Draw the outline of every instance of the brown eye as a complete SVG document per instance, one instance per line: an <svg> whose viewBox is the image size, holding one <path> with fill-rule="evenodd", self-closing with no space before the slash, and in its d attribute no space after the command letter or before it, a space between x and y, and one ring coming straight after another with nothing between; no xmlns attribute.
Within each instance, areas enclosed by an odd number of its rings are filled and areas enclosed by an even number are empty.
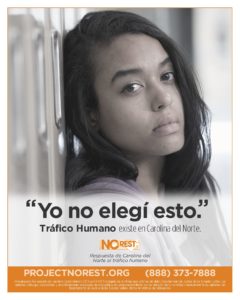
<svg viewBox="0 0 240 300"><path fill-rule="evenodd" d="M174 72L169 72L165 73L161 76L161 80L166 81L173 81L175 79Z"/></svg>
<svg viewBox="0 0 240 300"><path fill-rule="evenodd" d="M133 94L140 90L143 86L139 84L135 83L131 84L129 84L124 87L122 91L122 93Z"/></svg>

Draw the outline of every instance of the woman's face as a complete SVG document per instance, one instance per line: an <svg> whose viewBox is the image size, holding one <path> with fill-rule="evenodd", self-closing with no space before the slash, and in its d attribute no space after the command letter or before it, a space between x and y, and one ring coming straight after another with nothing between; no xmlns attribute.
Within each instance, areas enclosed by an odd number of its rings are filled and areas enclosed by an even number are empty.
<svg viewBox="0 0 240 300"><path fill-rule="evenodd" d="M125 34L113 40L110 46L103 47L99 47L94 58L96 69L94 87L98 98L99 106L99 110L96 116L99 129L106 138L128 155L135 157L164 156L175 152L181 149L184 144L184 118L182 100L175 81L173 67L168 55L159 42L160 41L143 34Z"/></svg>

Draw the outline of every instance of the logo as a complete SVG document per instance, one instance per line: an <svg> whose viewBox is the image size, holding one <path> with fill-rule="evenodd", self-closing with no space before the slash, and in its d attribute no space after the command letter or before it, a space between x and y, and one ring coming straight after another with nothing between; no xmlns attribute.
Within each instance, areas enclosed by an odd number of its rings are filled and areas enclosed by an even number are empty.
<svg viewBox="0 0 240 300"><path fill-rule="evenodd" d="M103 250L129 250L131 251L140 249L140 244L138 240L101 240L100 243L100 249Z"/></svg>

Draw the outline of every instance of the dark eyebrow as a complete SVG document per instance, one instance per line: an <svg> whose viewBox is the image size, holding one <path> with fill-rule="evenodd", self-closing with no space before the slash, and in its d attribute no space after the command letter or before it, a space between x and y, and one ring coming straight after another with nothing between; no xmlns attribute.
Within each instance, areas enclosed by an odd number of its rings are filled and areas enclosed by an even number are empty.
<svg viewBox="0 0 240 300"><path fill-rule="evenodd" d="M139 68L134 68L132 69L120 70L115 73L111 81L113 83L117 78L126 76L130 74L136 74L143 73L143 70ZM169 63L171 63L171 61L169 57L166 57L160 64L159 63L160 67L162 67Z"/></svg>
<svg viewBox="0 0 240 300"><path fill-rule="evenodd" d="M168 64L171 64L172 63L169 57L167 57L160 63L160 67L162 67Z"/></svg>
<svg viewBox="0 0 240 300"><path fill-rule="evenodd" d="M113 83L117 78L126 76L130 74L138 74L143 72L142 69L138 68L136 68L132 69L120 70L115 73L111 81Z"/></svg>

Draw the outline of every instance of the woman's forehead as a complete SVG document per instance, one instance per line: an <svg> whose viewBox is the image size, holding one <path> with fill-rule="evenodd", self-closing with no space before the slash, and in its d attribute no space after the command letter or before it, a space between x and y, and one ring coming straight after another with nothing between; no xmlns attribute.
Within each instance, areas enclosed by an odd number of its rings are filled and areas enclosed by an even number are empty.
<svg viewBox="0 0 240 300"><path fill-rule="evenodd" d="M147 64L158 65L165 59L169 56L158 40L144 34L125 34L115 38L110 44L99 47L95 51L94 59L97 72L115 71L118 69L122 69L132 67L140 67Z"/></svg>

